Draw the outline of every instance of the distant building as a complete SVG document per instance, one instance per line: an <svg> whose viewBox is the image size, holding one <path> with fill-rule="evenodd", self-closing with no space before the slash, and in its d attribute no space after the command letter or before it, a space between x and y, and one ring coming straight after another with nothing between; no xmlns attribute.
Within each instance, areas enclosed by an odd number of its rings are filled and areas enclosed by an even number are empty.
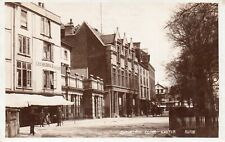
<svg viewBox="0 0 225 142"><path fill-rule="evenodd" d="M139 98L140 102L139 103L140 107L140 111L139 114L143 114L147 115L149 113L150 105L151 96L150 91L151 87L150 76L150 59L150 55L142 49L140 47L140 42L136 43L134 43L136 56L138 60L139 74Z"/></svg>
<svg viewBox="0 0 225 142"><path fill-rule="evenodd" d="M155 93L157 102L159 106L163 106L166 107L166 102L169 101L167 95L168 97L168 88L161 85L162 84L157 83L155 86Z"/></svg>
<svg viewBox="0 0 225 142"><path fill-rule="evenodd" d="M150 80L149 78L150 90L150 99L151 101L156 98L155 85L155 70L153 66L149 63L148 67L149 65L149 74Z"/></svg>

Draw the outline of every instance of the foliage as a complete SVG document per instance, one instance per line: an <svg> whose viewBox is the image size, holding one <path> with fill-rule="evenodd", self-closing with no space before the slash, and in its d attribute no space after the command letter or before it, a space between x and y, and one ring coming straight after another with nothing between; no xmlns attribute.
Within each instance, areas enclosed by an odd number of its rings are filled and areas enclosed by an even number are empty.
<svg viewBox="0 0 225 142"><path fill-rule="evenodd" d="M187 4L183 7L178 10L170 20L167 24L166 28L169 30L168 34L169 38L173 40L175 44L174 48L178 48L181 51L179 57L167 64L166 69L169 76L173 82L176 91L180 96L182 100L193 100L194 105L196 109L201 110L209 110L213 108L214 104L214 99L215 97L213 93L214 92L213 87L218 81L218 5L213 3L198 3L194 4Z"/></svg>

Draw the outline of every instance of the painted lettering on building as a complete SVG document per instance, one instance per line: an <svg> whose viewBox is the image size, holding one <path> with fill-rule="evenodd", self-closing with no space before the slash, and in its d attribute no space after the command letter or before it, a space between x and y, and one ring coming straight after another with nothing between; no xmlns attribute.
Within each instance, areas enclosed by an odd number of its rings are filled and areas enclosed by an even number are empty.
<svg viewBox="0 0 225 142"><path fill-rule="evenodd" d="M47 67L51 68L55 70L61 70L61 67L55 66L55 65L51 63L37 62L36 61L36 65L39 66L43 67Z"/></svg>

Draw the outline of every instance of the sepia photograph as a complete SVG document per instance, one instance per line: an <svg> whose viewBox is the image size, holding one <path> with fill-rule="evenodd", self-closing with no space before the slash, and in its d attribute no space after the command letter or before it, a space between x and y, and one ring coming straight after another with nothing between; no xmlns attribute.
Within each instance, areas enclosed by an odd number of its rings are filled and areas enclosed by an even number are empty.
<svg viewBox="0 0 225 142"><path fill-rule="evenodd" d="M156 2L144 1L107 1L42 2L34 1L25 2L18 1L4 2L3 6L4 16L4 69L4 82L5 116L4 120L5 139L15 138L154 138L219 138L219 33L218 28L219 20L218 11L219 3L209 2L170 2L160 1Z"/></svg>

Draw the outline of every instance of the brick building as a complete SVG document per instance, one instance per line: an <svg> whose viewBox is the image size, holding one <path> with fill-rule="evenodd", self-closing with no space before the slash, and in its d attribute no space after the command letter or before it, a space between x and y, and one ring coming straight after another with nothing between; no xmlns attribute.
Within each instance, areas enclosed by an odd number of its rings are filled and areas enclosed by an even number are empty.
<svg viewBox="0 0 225 142"><path fill-rule="evenodd" d="M82 23L82 25L74 26L72 20L60 30L63 36L63 40L73 46L71 53L71 72L75 72L87 77L93 74L102 78L104 82L104 86L106 93L104 96L104 115L110 117L139 115L140 113L141 100L150 100L150 93L153 92L153 88L149 85L154 82L154 68L149 64L149 60L150 56L142 50L140 48L140 43L133 43L132 39L128 42L125 34L121 39L120 34L117 27L116 33L110 34L102 34L96 29L92 27L85 22ZM139 81L140 76L139 71L145 70L144 71L142 76L144 80L140 86ZM138 58L144 61L144 62L138 61ZM143 93L139 92L142 87Z"/></svg>
<svg viewBox="0 0 225 142"><path fill-rule="evenodd" d="M136 42L138 43L134 43L135 47L135 54L138 60L139 68L139 89L140 113L138 114L143 115L148 115L150 111L150 103L151 99L155 96L155 92L153 92L155 87L155 71L153 67L151 66L150 61L150 56L147 52L140 48L140 42Z"/></svg>
<svg viewBox="0 0 225 142"><path fill-rule="evenodd" d="M80 113L78 118L101 118L103 115L104 111L103 107L104 103L104 98L103 98L105 93L104 91L103 82L102 78L97 75L99 74L94 73L92 72L88 74L88 68L86 67L87 63L87 60L91 60L86 58L87 56L88 50L81 49L81 51L77 50L77 44L79 44L79 42L74 42L75 38L74 37L77 27L74 27L72 22L71 20L68 24L64 25L61 26L61 40L66 44L71 46L70 55L70 63L69 68L70 76L78 76L78 75L82 77L82 88L80 88L83 94L78 97L78 112ZM93 77L92 73L95 75ZM82 38L84 37L81 34ZM74 57L76 56L77 58ZM93 69L93 64L92 67ZM76 67L78 68L73 68ZM76 89L78 88L73 88ZM69 108L68 111L70 110Z"/></svg>

